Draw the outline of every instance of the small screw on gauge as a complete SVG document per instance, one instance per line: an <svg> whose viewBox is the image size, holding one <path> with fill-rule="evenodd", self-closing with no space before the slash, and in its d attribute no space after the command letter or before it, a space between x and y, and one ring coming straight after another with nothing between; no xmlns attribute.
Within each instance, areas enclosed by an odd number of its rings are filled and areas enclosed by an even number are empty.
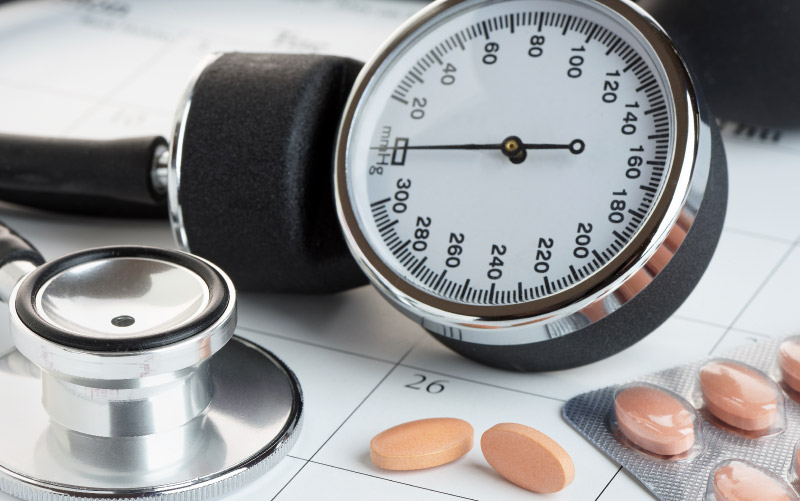
<svg viewBox="0 0 800 501"><path fill-rule="evenodd" d="M520 138L516 136L510 136L504 140L501 147L503 154L509 158L512 163L519 164L525 161L527 157L527 152Z"/></svg>

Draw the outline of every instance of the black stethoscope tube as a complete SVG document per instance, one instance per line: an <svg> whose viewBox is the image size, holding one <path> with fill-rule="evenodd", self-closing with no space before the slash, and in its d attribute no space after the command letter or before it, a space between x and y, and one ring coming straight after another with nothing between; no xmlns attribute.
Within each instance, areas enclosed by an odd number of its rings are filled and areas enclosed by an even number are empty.
<svg viewBox="0 0 800 501"><path fill-rule="evenodd" d="M18 261L26 261L38 266L44 263L45 260L36 248L12 229L0 221L0 269L11 262Z"/></svg>
<svg viewBox="0 0 800 501"><path fill-rule="evenodd" d="M0 200L60 212L113 216L166 217L166 191L154 186L153 174L158 156L167 151L167 141L160 137L142 137L111 140L84 140L0 134Z"/></svg>
<svg viewBox="0 0 800 501"><path fill-rule="evenodd" d="M206 61L189 87L174 130L178 132L168 150L166 141L158 137L97 141L0 135L0 200L61 212L111 216L166 216L165 205L169 205L172 226L181 248L215 262L225 270L240 289L279 292L330 293L365 284L366 279L346 247L333 202L333 146L343 108L362 63L333 56L230 53Z"/></svg>

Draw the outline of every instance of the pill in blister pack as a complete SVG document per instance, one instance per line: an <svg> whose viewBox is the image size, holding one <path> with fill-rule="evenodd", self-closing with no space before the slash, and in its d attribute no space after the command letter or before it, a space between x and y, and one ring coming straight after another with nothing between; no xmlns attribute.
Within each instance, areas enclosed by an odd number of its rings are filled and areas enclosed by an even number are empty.
<svg viewBox="0 0 800 501"><path fill-rule="evenodd" d="M748 461L734 460L729 460L721 463L715 467L709 477L706 495L706 501L797 501L797 496L786 482L772 472Z"/></svg>
<svg viewBox="0 0 800 501"><path fill-rule="evenodd" d="M698 377L702 398L702 404L713 422L718 425L754 438L779 433L785 426L783 395L779 386L766 375L747 365L732 360L716 359L704 364L698 371Z"/></svg>
<svg viewBox="0 0 800 501"><path fill-rule="evenodd" d="M659 456L678 458L688 458L700 452L702 445L699 419L694 409L681 397L667 390L651 385L635 383L623 386L616 391L614 397L614 409L611 419L611 428L618 433L620 441L630 441L634 446L647 453Z"/></svg>
<svg viewBox="0 0 800 501"><path fill-rule="evenodd" d="M789 339L782 343L779 349L778 357L782 380L790 396L794 391L796 400L798 396L797 392L800 392L800 342L796 339Z"/></svg>
<svg viewBox="0 0 800 501"><path fill-rule="evenodd" d="M592 442L628 470L662 500L732 501L798 501L800 489L800 450L797 446L800 435L800 336L784 340L762 343L738 349L721 358L706 359L645 376L636 381L579 395L565 405L563 412L567 421Z"/></svg>

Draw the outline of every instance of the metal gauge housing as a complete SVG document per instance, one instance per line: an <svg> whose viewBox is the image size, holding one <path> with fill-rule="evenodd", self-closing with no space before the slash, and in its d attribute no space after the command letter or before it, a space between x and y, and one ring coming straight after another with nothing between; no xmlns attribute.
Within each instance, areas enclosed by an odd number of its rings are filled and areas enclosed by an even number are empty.
<svg viewBox="0 0 800 501"><path fill-rule="evenodd" d="M707 266L719 238L727 200L727 176L724 154L715 124L710 119L688 71L665 32L643 10L623 0L447 0L434 3L406 23L363 69L350 97L340 129L335 176L338 212L349 246L371 281L391 302L456 351L487 364L514 370L551 370L584 364L610 355L641 339L666 319L689 294Z"/></svg>

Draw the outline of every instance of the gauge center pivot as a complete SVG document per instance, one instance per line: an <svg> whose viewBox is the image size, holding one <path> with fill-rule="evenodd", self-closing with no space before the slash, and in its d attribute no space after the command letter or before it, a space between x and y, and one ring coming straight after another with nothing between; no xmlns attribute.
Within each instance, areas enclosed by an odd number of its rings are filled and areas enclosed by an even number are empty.
<svg viewBox="0 0 800 501"><path fill-rule="evenodd" d="M527 158L527 149L538 149L542 150L549 149L568 149L571 153L576 155L582 153L585 149L585 143L580 139L576 139L567 144L526 144L517 136L510 136L504 140L500 146L502 152L512 163L517 164L524 162Z"/></svg>
<svg viewBox="0 0 800 501"><path fill-rule="evenodd" d="M519 137L515 136L510 136L504 140L501 148L504 155L507 156L512 163L517 164L524 162L527 157L527 151Z"/></svg>

